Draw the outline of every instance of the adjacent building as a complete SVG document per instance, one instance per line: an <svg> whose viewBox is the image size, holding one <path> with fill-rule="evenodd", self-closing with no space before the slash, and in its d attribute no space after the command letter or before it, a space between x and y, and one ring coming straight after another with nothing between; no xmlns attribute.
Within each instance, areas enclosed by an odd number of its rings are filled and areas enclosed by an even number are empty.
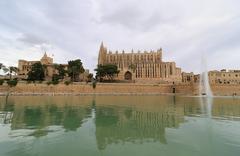
<svg viewBox="0 0 240 156"><path fill-rule="evenodd" d="M18 70L19 68L18 74L18 78L21 79L27 79L28 77L28 72L31 71L32 65L39 62L43 65L44 65L45 69L45 80L47 81L51 81L54 74L58 74L58 70L55 67L56 63L53 63L53 58L48 56L46 52L45 52L43 56L39 61L35 61L19 60L18 63ZM88 73L89 75L89 70L85 70L85 72L79 76L79 81L86 81L87 79ZM65 69L66 71L68 68L68 64L61 64ZM65 78L66 80L69 79L67 75Z"/></svg>
<svg viewBox="0 0 240 156"><path fill-rule="evenodd" d="M152 82L167 83L180 82L182 81L181 68L177 67L175 62L164 62L162 59L162 50L161 48L156 51L149 51L139 52L141 51L136 52L132 51L127 53L128 52L122 51L121 53L117 51L113 53L113 52L107 50L107 49L102 43L100 47L98 59L98 65L114 64L117 65L117 66L120 71L116 78L118 80L123 80L121 81L128 80L126 81L132 80L136 82Z"/></svg>
<svg viewBox="0 0 240 156"><path fill-rule="evenodd" d="M182 83L199 83L200 81L200 74L195 75L193 72L188 73L184 72L182 72Z"/></svg>
<svg viewBox="0 0 240 156"><path fill-rule="evenodd" d="M240 70L228 70L224 69L220 71L214 70L209 72L209 82L212 84L240 84Z"/></svg>
<svg viewBox="0 0 240 156"><path fill-rule="evenodd" d="M240 70L228 70L224 69L219 71L217 70L209 71L208 73L209 83L212 84L234 84L239 85L240 83ZM187 73L183 72L182 75L182 83L199 83L200 81L200 74L196 75L192 72L191 73Z"/></svg>
<svg viewBox="0 0 240 156"><path fill-rule="evenodd" d="M19 69L18 73L18 77L21 79L27 79L28 75L28 72L31 71L32 65L39 62L43 65L45 66L45 80L49 80L48 81L52 79L53 75L58 73L58 72L54 67L53 58L48 56L47 57L46 51L43 56L40 60L41 61L35 61L19 60L18 63L18 69ZM67 70L67 64L63 64L66 70Z"/></svg>

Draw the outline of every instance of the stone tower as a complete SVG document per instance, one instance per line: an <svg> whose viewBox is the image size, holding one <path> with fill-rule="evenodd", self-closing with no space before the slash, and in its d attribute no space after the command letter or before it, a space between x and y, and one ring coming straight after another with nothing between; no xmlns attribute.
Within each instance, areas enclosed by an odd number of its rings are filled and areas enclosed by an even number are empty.
<svg viewBox="0 0 240 156"><path fill-rule="evenodd" d="M99 64L103 65L105 63L106 59L107 52L107 48L104 47L103 42L102 42L100 47L98 59L98 65L101 65Z"/></svg>
<svg viewBox="0 0 240 156"><path fill-rule="evenodd" d="M41 58L40 62L43 64L48 65L53 64L53 58L47 56L46 52L45 52L43 57Z"/></svg>

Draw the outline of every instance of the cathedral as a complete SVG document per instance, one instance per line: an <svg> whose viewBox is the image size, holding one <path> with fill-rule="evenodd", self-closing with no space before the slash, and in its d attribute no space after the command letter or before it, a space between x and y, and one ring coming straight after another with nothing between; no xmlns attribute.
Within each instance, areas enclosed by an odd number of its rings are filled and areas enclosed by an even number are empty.
<svg viewBox="0 0 240 156"><path fill-rule="evenodd" d="M114 64L118 66L119 73L116 77L117 80L124 81L145 82L170 83L181 82L182 80L181 72L181 68L177 67L175 62L163 62L162 57L162 49L158 49L157 51L153 51L147 52L148 51L140 52L141 51L136 52L132 51L127 53L124 51L120 52L116 51L114 54L112 51L108 51L106 47L102 43L100 47L98 59L98 65Z"/></svg>

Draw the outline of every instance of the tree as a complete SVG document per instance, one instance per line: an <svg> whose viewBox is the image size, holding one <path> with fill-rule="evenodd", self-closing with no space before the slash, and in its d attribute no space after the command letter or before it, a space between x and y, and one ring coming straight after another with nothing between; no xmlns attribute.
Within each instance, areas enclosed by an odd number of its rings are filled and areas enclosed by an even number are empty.
<svg viewBox="0 0 240 156"><path fill-rule="evenodd" d="M96 70L95 68L96 73L96 77L101 79L99 80L102 81L102 80L105 76L108 80L113 81L115 76L119 73L119 71L117 65L111 64L108 64L104 65L98 65Z"/></svg>
<svg viewBox="0 0 240 156"><path fill-rule="evenodd" d="M28 80L33 81L37 81L35 80L42 81L43 81L45 77L44 70L45 72L44 67L40 62L36 62L38 63L33 64L31 69L28 73Z"/></svg>
<svg viewBox="0 0 240 156"><path fill-rule="evenodd" d="M88 81L92 81L93 75L91 72L89 75L88 73L87 79L88 77Z"/></svg>
<svg viewBox="0 0 240 156"><path fill-rule="evenodd" d="M17 67L11 66L9 67L10 75L10 80L13 72L15 75L16 75L19 70Z"/></svg>
<svg viewBox="0 0 240 156"><path fill-rule="evenodd" d="M5 66L1 69L5 72L3 73L8 73L9 72L9 68Z"/></svg>
<svg viewBox="0 0 240 156"><path fill-rule="evenodd" d="M0 85L3 85L4 81L4 79L0 79Z"/></svg>
<svg viewBox="0 0 240 156"><path fill-rule="evenodd" d="M58 72L59 79L64 79L65 74L66 76L67 71L65 69L64 65L60 64L54 64L54 68L59 71Z"/></svg>
<svg viewBox="0 0 240 156"><path fill-rule="evenodd" d="M7 73L9 76L10 81L12 78L12 74L15 73L15 76L18 71L18 68L13 66L11 66L7 67L2 64L0 64L0 69L1 69L5 72L3 73Z"/></svg>
<svg viewBox="0 0 240 156"><path fill-rule="evenodd" d="M102 80L106 75L106 73L104 69L104 66L100 64L101 65L98 65L96 69L94 69L96 72L96 79L100 79L101 82Z"/></svg>
<svg viewBox="0 0 240 156"><path fill-rule="evenodd" d="M80 59L76 59L78 60L72 60L68 62L68 73L71 78L72 81L78 81L79 77L79 76L82 72L83 74L85 70L84 69L82 63Z"/></svg>
<svg viewBox="0 0 240 156"><path fill-rule="evenodd" d="M0 71L4 65L1 63L0 64Z"/></svg>

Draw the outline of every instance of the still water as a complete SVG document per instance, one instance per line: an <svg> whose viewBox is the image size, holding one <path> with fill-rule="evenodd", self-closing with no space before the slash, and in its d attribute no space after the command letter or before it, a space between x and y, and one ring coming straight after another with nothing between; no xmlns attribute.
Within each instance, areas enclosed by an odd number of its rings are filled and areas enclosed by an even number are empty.
<svg viewBox="0 0 240 156"><path fill-rule="evenodd" d="M77 96L70 97L66 96L57 96L53 97L43 96L31 96L27 97L0 97L0 156L95 156L158 156L240 156L240 98L229 98L217 97L210 100L199 97L161 96Z"/></svg>

